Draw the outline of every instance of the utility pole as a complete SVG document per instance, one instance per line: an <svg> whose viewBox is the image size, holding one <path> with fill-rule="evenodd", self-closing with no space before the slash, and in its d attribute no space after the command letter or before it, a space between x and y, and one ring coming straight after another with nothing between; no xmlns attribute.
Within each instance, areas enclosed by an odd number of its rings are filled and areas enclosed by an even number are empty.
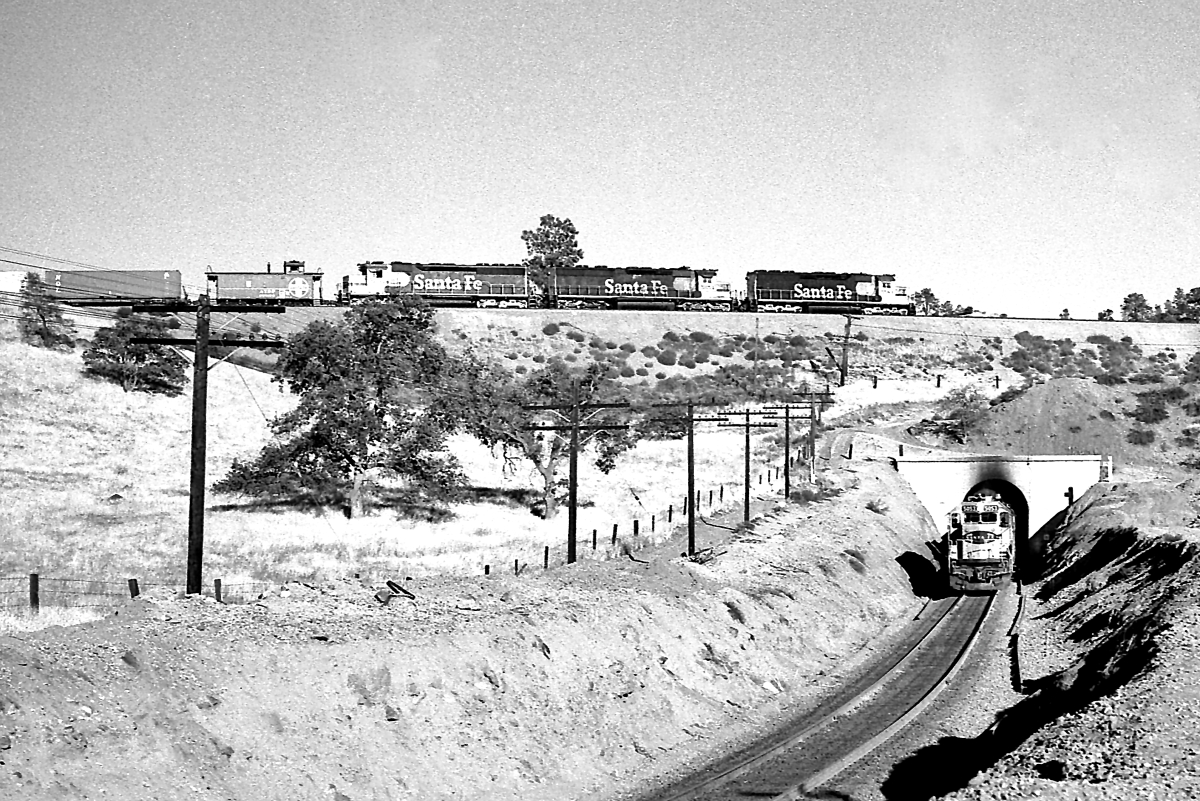
<svg viewBox="0 0 1200 801"><path fill-rule="evenodd" d="M695 555L695 522L698 514L697 509L698 505L696 501L695 480L694 429L696 422L711 421L721 422L727 418L721 417L711 417L699 418L695 417L695 406L711 406L717 404L705 403L698 403L690 398L687 402L653 404L658 408L686 407L687 417L683 420L686 424L687 452L687 495L688 537L687 556ZM658 421L671 421L673 418L658 418Z"/></svg>
<svg viewBox="0 0 1200 801"><path fill-rule="evenodd" d="M839 386L845 386L848 370L848 351L853 317L847 313L845 327L843 347L840 368L840 381Z"/></svg>
<svg viewBox="0 0 1200 801"><path fill-rule="evenodd" d="M580 403L579 382L577 378L572 380L570 404L531 404L521 407L527 410L547 410L563 419L562 411L567 409L566 425L530 425L523 428L528 431L569 431L569 475L568 508L567 563L572 564L577 561L577 499L578 477L578 453L581 447L580 431L621 430L627 429L629 425L584 425L579 414L583 411L596 411L606 409L629 408L630 403Z"/></svg>
<svg viewBox="0 0 1200 801"><path fill-rule="evenodd" d="M750 480L751 452L750 432L751 428L773 428L777 426L773 423L750 423L751 416L769 414L764 410L745 410L737 412L721 412L724 417L733 417L744 416L744 422L735 422L720 423L718 427L740 427L744 429L744 510L743 519L745 523L750 521L750 506L751 484Z"/></svg>
<svg viewBox="0 0 1200 801"><path fill-rule="evenodd" d="M136 304L132 306L133 312L196 312L194 347L189 513L186 588L187 594L199 594L202 590L206 459L206 424L208 360L210 345L210 325L212 312L284 313L287 308L281 305L229 304L211 304L209 296L204 293L195 304L186 301L154 304ZM217 342L222 346L264 348L284 346L286 342L279 340L222 339ZM134 344L181 344L189 341L181 338L131 338Z"/></svg>

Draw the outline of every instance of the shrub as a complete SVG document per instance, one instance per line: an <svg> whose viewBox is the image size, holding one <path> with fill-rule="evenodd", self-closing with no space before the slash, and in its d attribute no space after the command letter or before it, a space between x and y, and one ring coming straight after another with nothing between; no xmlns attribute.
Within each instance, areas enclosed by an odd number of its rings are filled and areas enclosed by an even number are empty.
<svg viewBox="0 0 1200 801"><path fill-rule="evenodd" d="M610 341L606 341L604 344L605 349L610 350L618 350L618 344L614 342Z"/></svg>
<svg viewBox="0 0 1200 801"><path fill-rule="evenodd" d="M560 326L556 323L549 323L542 328L542 333L547 336L552 336L556 334L560 331Z"/></svg>
<svg viewBox="0 0 1200 801"><path fill-rule="evenodd" d="M915 343L914 339L910 337L889 337L884 340L885 343L891 345L911 345Z"/></svg>
<svg viewBox="0 0 1200 801"><path fill-rule="evenodd" d="M664 372L659 372L655 374L656 379L661 380L666 379L668 375Z"/></svg>
<svg viewBox="0 0 1200 801"><path fill-rule="evenodd" d="M668 331L663 335L663 339L668 342L675 343L679 342L681 339L680 335L673 331Z"/></svg>
<svg viewBox="0 0 1200 801"><path fill-rule="evenodd" d="M674 365L677 361L677 354L672 350L665 350L658 354L657 360L660 364L667 365Z"/></svg>
<svg viewBox="0 0 1200 801"><path fill-rule="evenodd" d="M871 511L881 515L885 514L890 510L888 505L883 499L872 499L866 503L866 508Z"/></svg>
<svg viewBox="0 0 1200 801"><path fill-rule="evenodd" d="M659 351L655 346L651 345L647 345L640 350L641 354L648 358L654 358L658 355Z"/></svg>
<svg viewBox="0 0 1200 801"><path fill-rule="evenodd" d="M586 339L585 335L581 332L577 330L573 330L567 333L567 337L572 340L576 342L582 343Z"/></svg>
<svg viewBox="0 0 1200 801"><path fill-rule="evenodd" d="M627 342L620 345L620 350L626 353L632 353L636 351L636 347L631 343Z"/></svg>
<svg viewBox="0 0 1200 801"><path fill-rule="evenodd" d="M686 357L680 360L679 364L685 368L692 369L696 367L696 361L690 357Z"/></svg>
<svg viewBox="0 0 1200 801"><path fill-rule="evenodd" d="M1165 406L1160 404L1146 405L1141 403L1133 412L1127 414L1132 418L1143 424L1151 425L1168 419L1169 414Z"/></svg>
<svg viewBox="0 0 1200 801"><path fill-rule="evenodd" d="M810 344L808 339L805 336L797 334L788 339L788 344L793 347L800 348L805 348ZM910 344L913 340L909 340Z"/></svg>
<svg viewBox="0 0 1200 801"><path fill-rule="evenodd" d="M1126 441L1134 445L1142 446L1152 444L1155 440L1155 431L1147 429L1135 429L1129 431L1126 436Z"/></svg>
<svg viewBox="0 0 1200 801"><path fill-rule="evenodd" d="M853 338L859 341L866 341L870 338L866 333L862 332L854 334Z"/></svg>
<svg viewBox="0 0 1200 801"><path fill-rule="evenodd" d="M543 354L538 354L533 356L533 361L540 364L546 362L546 358Z"/></svg>
<svg viewBox="0 0 1200 801"><path fill-rule="evenodd" d="M689 338L694 342L701 343L713 341L713 336L703 331L694 331L689 334Z"/></svg>
<svg viewBox="0 0 1200 801"><path fill-rule="evenodd" d="M589 347L595 350L600 350L604 348L605 343L599 338L593 337L588 343Z"/></svg>
<svg viewBox="0 0 1200 801"><path fill-rule="evenodd" d="M620 369L619 374L622 377L627 378L632 378L635 374L635 370L627 365Z"/></svg>
<svg viewBox="0 0 1200 801"><path fill-rule="evenodd" d="M511 352L506 354L505 358L506 358L510 360L515 360L519 358L517 354L513 352Z"/></svg>
<svg viewBox="0 0 1200 801"><path fill-rule="evenodd" d="M1115 420L1115 415L1112 411L1106 410L1101 410L1099 413L1099 417L1104 420L1111 421ZM1196 415L1200 417L1200 414Z"/></svg>
<svg viewBox="0 0 1200 801"><path fill-rule="evenodd" d="M573 353L570 354L567 354L564 358L565 361L569 363L577 362L577 355Z"/></svg>
<svg viewBox="0 0 1200 801"><path fill-rule="evenodd" d="M643 368L637 368L636 375L644 377L649 375L647 368L641 367Z"/></svg>
<svg viewBox="0 0 1200 801"><path fill-rule="evenodd" d="M515 369L515 373L520 374L524 374L528 371L525 365L518 365Z"/></svg>

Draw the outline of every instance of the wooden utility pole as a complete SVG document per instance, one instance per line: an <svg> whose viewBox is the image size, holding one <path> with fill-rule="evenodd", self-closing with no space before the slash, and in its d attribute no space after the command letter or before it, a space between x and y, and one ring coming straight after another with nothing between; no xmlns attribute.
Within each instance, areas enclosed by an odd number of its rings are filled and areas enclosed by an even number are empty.
<svg viewBox="0 0 1200 801"><path fill-rule="evenodd" d="M848 353L852 322L853 318L851 315L846 315L846 320L843 345L840 368L840 379L839 386L845 386L848 370Z"/></svg>
<svg viewBox="0 0 1200 801"><path fill-rule="evenodd" d="M695 413L696 406L711 406L716 404L700 403L690 399L686 402L653 404L657 407L686 407L687 416L683 421L686 425L687 453L687 503L685 507L688 517L688 538L687 555L692 556L696 553L695 540L695 524L698 513L698 506L695 488L695 473L694 428L696 422L711 421L723 422L725 417L716 417L696 418ZM659 421L670 421L674 418L659 418Z"/></svg>
<svg viewBox="0 0 1200 801"><path fill-rule="evenodd" d="M584 425L580 416L580 412L630 407L630 403L581 403L579 397L579 379L572 379L571 402L567 404L532 404L521 407L527 410L549 410L561 419L563 410L570 412L565 417L567 425L530 425L523 428L529 431L569 431L568 531L567 536L567 564L574 564L577 560L577 498L578 476L578 453L581 446L580 431L620 430L627 429L629 425Z"/></svg>
<svg viewBox="0 0 1200 801"><path fill-rule="evenodd" d="M751 453L750 430L754 428L772 428L776 427L775 423L750 423L751 416L770 414L765 410L744 410L737 412L721 412L724 417L744 417L743 422L735 422L721 423L718 427L740 427L744 429L744 510L743 519L745 523L750 521L750 506L751 484L750 479Z"/></svg>
<svg viewBox="0 0 1200 801"><path fill-rule="evenodd" d="M284 313L287 308L281 305L227 304L212 305L206 293L200 296L196 303L185 302L133 305L133 312L196 312L196 326L193 344L195 350L193 380L189 513L186 584L186 593L197 594L202 592L206 460L206 425L208 360L210 345L210 325L212 312ZM222 339L217 342L220 346L265 348L285 346L287 342L278 340ZM136 337L129 341L138 344L186 344L188 340L177 338Z"/></svg>

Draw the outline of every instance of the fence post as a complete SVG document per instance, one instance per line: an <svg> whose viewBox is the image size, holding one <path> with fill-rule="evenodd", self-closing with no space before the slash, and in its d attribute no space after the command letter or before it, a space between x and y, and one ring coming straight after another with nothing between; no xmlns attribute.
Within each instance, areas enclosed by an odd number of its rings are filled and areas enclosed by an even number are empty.
<svg viewBox="0 0 1200 801"><path fill-rule="evenodd" d="M849 445L848 451L846 457L848 460L853 458L853 449L854 445L853 440Z"/></svg>
<svg viewBox="0 0 1200 801"><path fill-rule="evenodd" d="M490 575L490 565L485 563L484 568L484 574L485 576Z"/></svg>
<svg viewBox="0 0 1200 801"><path fill-rule="evenodd" d="M639 520L634 518L633 523L633 535L635 538L639 536Z"/></svg>
<svg viewBox="0 0 1200 801"><path fill-rule="evenodd" d="M30 573L29 578L29 596L31 612L36 615L40 609L39 584L39 577L37 573Z"/></svg>
<svg viewBox="0 0 1200 801"><path fill-rule="evenodd" d="M722 503L723 501L724 487L723 484L719 486L719 499Z"/></svg>
<svg viewBox="0 0 1200 801"><path fill-rule="evenodd" d="M673 504L668 506L667 519L668 523L672 522L673 518Z"/></svg>
<svg viewBox="0 0 1200 801"><path fill-rule="evenodd" d="M611 545L615 545L617 541L618 531L618 524L614 522L613 526L612 535Z"/></svg>
<svg viewBox="0 0 1200 801"><path fill-rule="evenodd" d="M597 529L594 528L592 535L592 550L597 550Z"/></svg>
<svg viewBox="0 0 1200 801"><path fill-rule="evenodd" d="M519 575L520 569L519 558L514 560L514 575Z"/></svg>
<svg viewBox="0 0 1200 801"><path fill-rule="evenodd" d="M936 388L940 388L941 386L943 376L939 373L936 377Z"/></svg>
<svg viewBox="0 0 1200 801"><path fill-rule="evenodd" d="M656 529L656 516L652 514L651 519L651 532L654 533Z"/></svg>
<svg viewBox="0 0 1200 801"><path fill-rule="evenodd" d="M710 507L710 509L713 504L713 491L710 489L708 492L708 502Z"/></svg>
<svg viewBox="0 0 1200 801"><path fill-rule="evenodd" d="M128 586L131 599L136 599L140 593L138 582L137 578L128 578Z"/></svg>
<svg viewBox="0 0 1200 801"><path fill-rule="evenodd" d="M689 512L689 498L685 497L682 510L682 514L687 515Z"/></svg>
<svg viewBox="0 0 1200 801"><path fill-rule="evenodd" d="M544 546L544 569L548 569L549 559L549 546ZM595 546L594 543L594 536L593 539L593 550Z"/></svg>
<svg viewBox="0 0 1200 801"><path fill-rule="evenodd" d="M902 457L904 456L904 444L900 442L899 447L899 456Z"/></svg>
<svg viewBox="0 0 1200 801"><path fill-rule="evenodd" d="M217 602L222 602L222 580L218 578L219 579L214 579L214 595Z"/></svg>
<svg viewBox="0 0 1200 801"><path fill-rule="evenodd" d="M878 378L877 374L872 376L873 380L873 389L877 389L878 385Z"/></svg>

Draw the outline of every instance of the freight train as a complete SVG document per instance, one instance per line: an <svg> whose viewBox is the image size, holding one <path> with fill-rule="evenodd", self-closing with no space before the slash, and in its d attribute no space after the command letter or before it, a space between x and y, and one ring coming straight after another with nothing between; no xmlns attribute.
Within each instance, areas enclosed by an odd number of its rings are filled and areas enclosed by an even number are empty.
<svg viewBox="0 0 1200 801"><path fill-rule="evenodd" d="M969 495L949 513L946 548L946 570L949 588L953 592L993 592L1006 584L1011 578L1013 569L1016 517L1013 508L992 490L983 490Z"/></svg>
<svg viewBox="0 0 1200 801"><path fill-rule="evenodd" d="M321 272L307 270L303 261L286 261L279 272L267 271L208 271L206 278L212 300L309 306L333 303L345 305L364 300L403 296L420 297L434 306L491 309L555 308L560 309L656 309L677 311L887 314L915 314L913 302L891 274L772 271L757 270L746 274L746 292L737 292L712 269L585 266L558 269L547 287L538 286L521 264L480 264L470 265L372 261L357 264L357 275L345 276L333 298L324 297ZM48 273L47 283L66 302L155 301L184 298L179 271L81 271Z"/></svg>

